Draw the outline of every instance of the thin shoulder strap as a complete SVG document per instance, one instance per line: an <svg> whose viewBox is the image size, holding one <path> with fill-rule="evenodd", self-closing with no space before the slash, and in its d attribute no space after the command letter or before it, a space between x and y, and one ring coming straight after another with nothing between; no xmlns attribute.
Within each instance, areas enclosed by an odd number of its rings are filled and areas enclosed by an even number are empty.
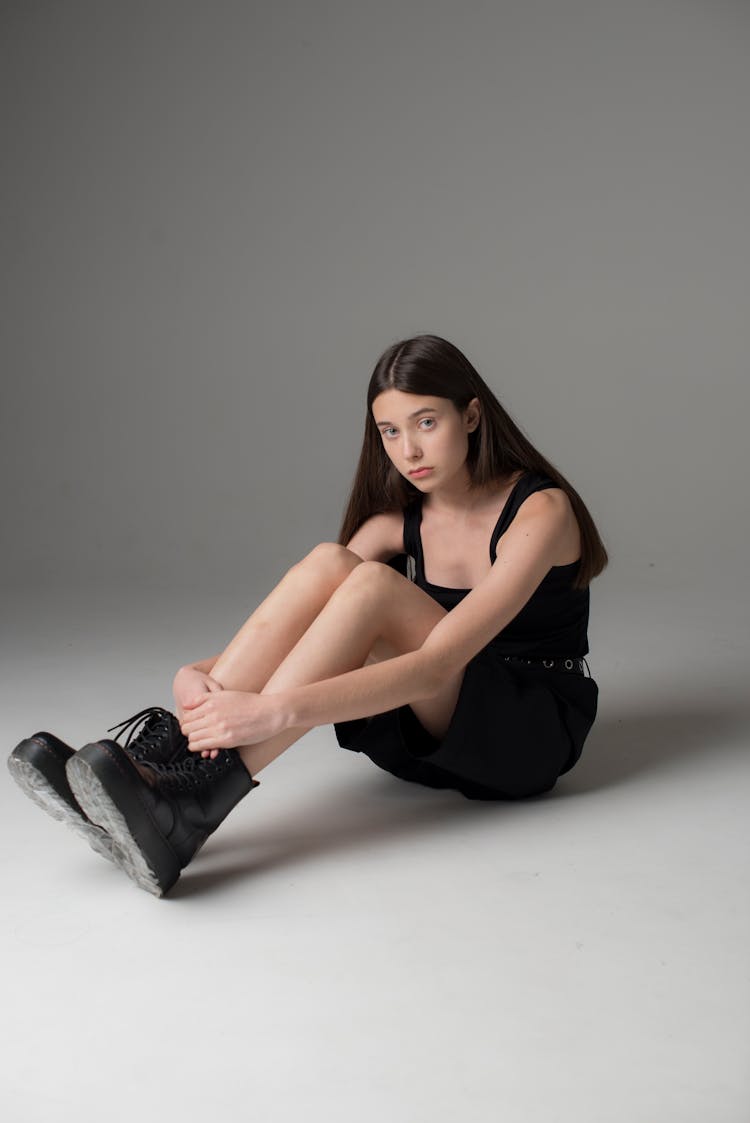
<svg viewBox="0 0 750 1123"><path fill-rule="evenodd" d="M404 548L408 558L407 565L407 575L411 581L416 581L416 571L420 555L420 548L419 523L421 519L421 494L412 499L404 509L404 525L403 536Z"/></svg>
<svg viewBox="0 0 750 1123"><path fill-rule="evenodd" d="M492 533L490 545L490 558L493 565L496 559L496 547L500 537L506 531L524 500L536 491L557 486L551 478L535 472L526 472L517 482L508 498Z"/></svg>

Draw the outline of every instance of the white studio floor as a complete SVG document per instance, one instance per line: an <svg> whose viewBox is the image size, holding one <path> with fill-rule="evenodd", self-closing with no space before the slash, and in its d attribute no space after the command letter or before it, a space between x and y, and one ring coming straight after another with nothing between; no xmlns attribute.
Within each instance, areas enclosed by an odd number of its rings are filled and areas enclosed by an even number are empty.
<svg viewBox="0 0 750 1123"><path fill-rule="evenodd" d="M685 590L602 591L593 583L590 669L600 685L600 713L579 765L546 798L519 804L485 804L403 783L337 746L331 726L314 730L260 774L261 785L236 809L163 901L144 892L24 797L2 769L2 1115L8 1121L240 1120L387 1123L746 1123L750 1116L748 802L747 624L729 598L708 605ZM105 735L107 727L149 705L171 705L170 681L178 664L219 651L261 597L92 588L17 592L4 614L3 718L6 755L22 737L47 728L76 746Z"/></svg>

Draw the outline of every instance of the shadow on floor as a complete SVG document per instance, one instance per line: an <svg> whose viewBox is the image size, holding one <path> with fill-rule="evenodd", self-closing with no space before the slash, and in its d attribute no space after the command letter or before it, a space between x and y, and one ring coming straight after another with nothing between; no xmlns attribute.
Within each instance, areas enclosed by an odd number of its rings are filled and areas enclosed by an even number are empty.
<svg viewBox="0 0 750 1123"><path fill-rule="evenodd" d="M563 776L557 789L561 795L582 794L622 783L635 775L679 767L686 759L709 754L745 752L745 739L750 729L750 708L745 697L704 699L692 696L677 700L663 700L618 714L608 714L597 719L584 747L581 759L571 772Z"/></svg>
<svg viewBox="0 0 750 1123"><path fill-rule="evenodd" d="M366 758L362 757L362 776L322 793L313 793L309 804L272 830L249 829L245 837L233 840L212 837L200 859L210 861L212 868L187 870L168 896L177 899L219 888L228 881L253 876L291 864L302 863L329 852L368 849L382 841L392 843L402 837L412 837L419 832L445 828L446 820L476 819L477 814L497 814L498 804L469 801L456 791L431 789L398 779L380 770Z"/></svg>
<svg viewBox="0 0 750 1123"><path fill-rule="evenodd" d="M563 800L625 783L638 775L680 767L687 759L708 753L725 755L743 752L749 723L748 706L744 699L710 701L693 698L679 702L665 700L618 715L609 714L598 719L585 745L582 758L552 792L528 800L491 802L467 800L458 791L429 789L376 771L315 797L313 803L272 831L249 830L245 840L210 838L206 853L199 856L199 869L189 868L168 896L175 901L219 889L232 880L243 879L341 849L367 848L381 840L391 842L432 828L445 829L446 824L502 815L506 824L547 800ZM363 766L375 771L376 766L362 756ZM210 868L200 868L208 860Z"/></svg>

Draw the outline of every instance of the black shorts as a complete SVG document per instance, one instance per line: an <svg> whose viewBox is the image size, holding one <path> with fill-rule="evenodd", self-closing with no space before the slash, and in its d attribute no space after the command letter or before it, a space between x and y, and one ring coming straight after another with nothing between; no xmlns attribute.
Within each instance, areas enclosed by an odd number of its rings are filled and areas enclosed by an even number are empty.
<svg viewBox="0 0 750 1123"><path fill-rule="evenodd" d="M408 704L370 717L333 723L339 746L366 754L375 764L400 778L435 788L452 788L473 799L517 799L541 794L552 789L558 777L576 764L597 712L598 684L590 677L535 665L507 662L491 648L484 648L467 664L456 708L444 738L436 739L425 730Z"/></svg>

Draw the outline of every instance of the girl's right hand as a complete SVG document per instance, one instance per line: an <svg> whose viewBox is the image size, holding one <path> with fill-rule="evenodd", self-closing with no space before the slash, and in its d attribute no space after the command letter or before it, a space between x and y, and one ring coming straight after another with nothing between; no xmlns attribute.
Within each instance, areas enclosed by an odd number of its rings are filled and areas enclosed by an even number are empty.
<svg viewBox="0 0 750 1123"><path fill-rule="evenodd" d="M172 687L178 721L182 723L186 707L193 706L199 703L206 693L214 693L223 689L220 683L209 675L191 666L184 666L179 669L174 678Z"/></svg>
<svg viewBox="0 0 750 1123"><path fill-rule="evenodd" d="M175 699L176 715L181 725L184 718L185 706L193 706L199 703L204 694L217 692L223 689L222 685L208 674L198 670L194 667L187 665L179 669L173 681L173 694ZM203 751L200 756L215 759L218 755L217 749Z"/></svg>

